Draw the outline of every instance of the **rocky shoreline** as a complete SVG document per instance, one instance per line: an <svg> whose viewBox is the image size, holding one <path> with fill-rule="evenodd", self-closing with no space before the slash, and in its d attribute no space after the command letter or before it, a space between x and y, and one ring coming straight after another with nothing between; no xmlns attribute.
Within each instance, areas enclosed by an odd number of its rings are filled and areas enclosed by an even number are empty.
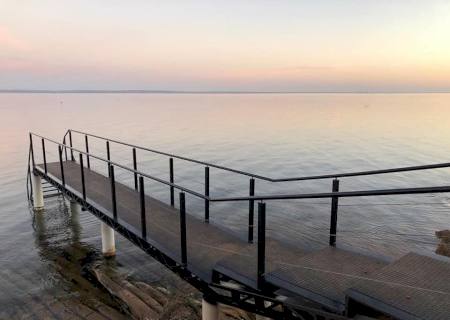
<svg viewBox="0 0 450 320"><path fill-rule="evenodd" d="M53 262L54 266L65 292L56 294L50 290L38 296L29 296L24 307L18 308L15 312L3 314L0 309L0 319L74 319L107 320L143 319L150 320L190 320L201 319L201 293L188 284L181 280L177 281L176 288L168 289L156 283L147 283L126 274L127 270L118 271L122 269L113 258L104 258L87 246L80 243L75 243L50 253L46 258ZM220 319L225 320L238 319L249 320L255 319L254 315L226 306L220 306Z"/></svg>
<svg viewBox="0 0 450 320"><path fill-rule="evenodd" d="M126 273L127 269L120 266L115 258L104 258L96 251L78 241L66 247L46 251L46 260L53 264L55 270L63 284L65 294L56 294L50 290L38 296L30 296L25 306L21 306L17 312L3 314L0 310L0 319L59 319L120 320L124 319L187 320L201 319L201 293L182 280L175 280L176 286L170 289L156 282L149 283ZM225 320L237 319L246 320L254 320L255 316L244 311L226 306L220 306L220 319ZM435 252L444 256L450 256L450 230L436 231L436 236L440 241Z"/></svg>
<svg viewBox="0 0 450 320"><path fill-rule="evenodd" d="M97 281L118 301L122 308L122 312L135 319L155 319L162 320L201 319L201 301L198 292L193 288L187 288L181 292L172 292L162 287L150 285L146 283L132 280L116 274L112 274L103 268L99 267L92 269ZM237 309L232 308L225 306L221 306L221 319L238 319L247 320L254 319L254 316Z"/></svg>
<svg viewBox="0 0 450 320"><path fill-rule="evenodd" d="M441 230L443 231L438 231L435 233L437 238L441 241L439 243L435 252L437 254L445 256L450 257L450 230Z"/></svg>

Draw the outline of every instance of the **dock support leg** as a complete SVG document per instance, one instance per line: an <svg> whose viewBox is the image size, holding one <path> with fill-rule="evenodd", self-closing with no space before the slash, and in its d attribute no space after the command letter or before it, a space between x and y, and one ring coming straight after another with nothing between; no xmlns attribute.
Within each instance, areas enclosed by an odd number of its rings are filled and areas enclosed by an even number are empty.
<svg viewBox="0 0 450 320"><path fill-rule="evenodd" d="M102 252L105 257L108 257L115 256L115 240L114 229L113 229L106 224L102 222L101 221L101 226L102 246Z"/></svg>
<svg viewBox="0 0 450 320"><path fill-rule="evenodd" d="M42 181L41 177L33 174L32 176L33 184L33 208L36 210L43 210L44 208L44 201L43 194Z"/></svg>
<svg viewBox="0 0 450 320"><path fill-rule="evenodd" d="M72 216L74 216L79 215L81 211L81 207L76 201L70 200L70 208Z"/></svg>
<svg viewBox="0 0 450 320"><path fill-rule="evenodd" d="M272 318L271 318L257 314L255 314L255 320L272 320ZM271 303L267 301L264 301L264 306L265 308L269 308L271 305Z"/></svg>
<svg viewBox="0 0 450 320"><path fill-rule="evenodd" d="M209 300L210 299L206 300L204 297L202 300L202 320L218 320L219 318L219 309L217 303L215 303Z"/></svg>

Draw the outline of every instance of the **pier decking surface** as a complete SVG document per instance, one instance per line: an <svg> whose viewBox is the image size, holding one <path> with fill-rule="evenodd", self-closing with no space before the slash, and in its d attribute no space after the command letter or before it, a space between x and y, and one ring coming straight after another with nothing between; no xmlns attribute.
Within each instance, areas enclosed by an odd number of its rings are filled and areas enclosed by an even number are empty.
<svg viewBox="0 0 450 320"><path fill-rule="evenodd" d="M333 312L344 313L349 300L387 313L402 319L449 319L450 311L450 258L436 259L416 254L410 254L389 265L383 261L357 253L333 247L311 252L267 238L266 243L267 257L265 279L268 284L314 302ZM187 268L207 283L213 283L213 272L224 275L250 288L257 290L257 246L211 223L207 223L187 213L187 251L188 259ZM180 225L179 210L147 195L145 199L146 211L147 241L176 261L181 262L180 247ZM126 185L116 182L117 211L118 221L134 232L139 233L141 228L140 203L139 193ZM85 183L88 202L93 203L107 210L112 215L111 187L110 178L85 168ZM72 161L63 161L66 186L81 193L82 187L79 163ZM61 180L60 162L47 163L47 175ZM44 174L44 165L37 165L37 170Z"/></svg>
<svg viewBox="0 0 450 320"><path fill-rule="evenodd" d="M376 305L379 310L394 315L398 318L403 319L426 319L433 320L450 319L450 259L443 257L422 255L424 254L409 253L398 260L371 274L370 278L375 280L370 282L358 280L347 292L347 295L350 299L366 305Z"/></svg>

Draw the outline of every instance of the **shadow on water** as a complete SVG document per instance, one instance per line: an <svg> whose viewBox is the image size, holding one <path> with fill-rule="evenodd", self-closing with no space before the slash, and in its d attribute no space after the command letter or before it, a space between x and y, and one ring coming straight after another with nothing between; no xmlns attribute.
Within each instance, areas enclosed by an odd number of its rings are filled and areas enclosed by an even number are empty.
<svg viewBox="0 0 450 320"><path fill-rule="evenodd" d="M11 285L15 287L14 294L8 293L12 303L3 307L0 313L0 318L29 318L38 319L45 318L64 319L69 317L74 318L81 318L88 314L96 314L98 309L106 313L114 314L114 309L120 310L121 306L107 293L94 282L88 270L96 264L103 263L103 259L95 247L82 241L82 229L77 211L72 212L64 199L60 197L43 211L35 212L30 208L34 233L34 241L42 266L36 268L32 266L33 272L13 271L9 280ZM2 279L4 283L7 279Z"/></svg>
<svg viewBox="0 0 450 320"><path fill-rule="evenodd" d="M261 174L273 173L278 176L307 175L340 171L365 170L447 161L449 146L449 95L434 94L414 95L316 95L312 94L272 95L95 95L70 94L64 96L65 104L60 106L60 95L1 95L3 142L0 146L0 163L0 202L2 206L0 232L0 319L23 318L33 313L55 318L52 309L58 300L91 299L67 270L68 265L82 275L88 265L100 263L145 282L162 282L163 286L178 286L180 281L152 259L120 236L116 237L118 252L114 260L106 262L100 256L99 221L89 213L81 212L77 220L71 216L68 203L59 198L48 199L45 211L39 216L29 216L24 201L24 165L27 149L25 139L27 131L35 131L58 138L67 126L122 139L130 142ZM449 197L431 196L379 200L375 207L373 198L356 202L340 201L338 229L338 243L395 257L416 249L434 251L438 243L434 231L448 228ZM268 204L268 232L296 245L308 243L318 247L327 245L330 203L316 204L305 202ZM371 179L347 179L342 182L343 190L359 190L386 187L445 185L450 180L448 171L439 170L434 172L381 176ZM245 235L248 207L237 208L216 204L211 206L211 221ZM211 193L217 196L247 193L248 179L229 178L211 170ZM176 163L176 180L191 188L197 183L198 190L203 190L203 168L184 168ZM139 153L139 158L146 170L163 178L167 177L167 162ZM287 191L310 192L329 190L330 184L290 184ZM167 189L154 184L145 186L147 190L167 201ZM113 159L130 164L132 154L113 149ZM286 192L281 186L274 190L257 182L257 193ZM91 142L91 150L105 153L104 144ZM189 199L189 211L195 212L195 205L201 208L202 202L195 203ZM53 119L51 126L43 126L48 119Z"/></svg>
<svg viewBox="0 0 450 320"><path fill-rule="evenodd" d="M24 254L23 262L14 258L0 274L0 285L4 290L0 295L1 300L0 319L84 319L87 315L96 319L122 319L129 318L129 308L110 294L98 281L93 271L100 268L104 273L154 284L171 289L175 292L186 292L191 289L185 283L169 272L161 265L116 233L116 244L120 249L114 258L105 259L99 250L101 246L99 221L88 212L72 210L68 201L61 196L47 201L44 211L35 212L30 208L33 247L26 249L35 252L36 256L34 260Z"/></svg>

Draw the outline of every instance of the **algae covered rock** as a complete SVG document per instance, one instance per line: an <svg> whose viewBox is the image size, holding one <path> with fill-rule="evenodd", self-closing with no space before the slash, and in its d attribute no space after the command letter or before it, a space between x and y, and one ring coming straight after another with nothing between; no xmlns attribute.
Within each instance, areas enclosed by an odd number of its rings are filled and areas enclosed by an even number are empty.
<svg viewBox="0 0 450 320"><path fill-rule="evenodd" d="M440 255L446 256L450 257L450 230L441 230L443 231L438 231L435 233L437 238L440 239L440 243L438 245L436 249L436 253Z"/></svg>

